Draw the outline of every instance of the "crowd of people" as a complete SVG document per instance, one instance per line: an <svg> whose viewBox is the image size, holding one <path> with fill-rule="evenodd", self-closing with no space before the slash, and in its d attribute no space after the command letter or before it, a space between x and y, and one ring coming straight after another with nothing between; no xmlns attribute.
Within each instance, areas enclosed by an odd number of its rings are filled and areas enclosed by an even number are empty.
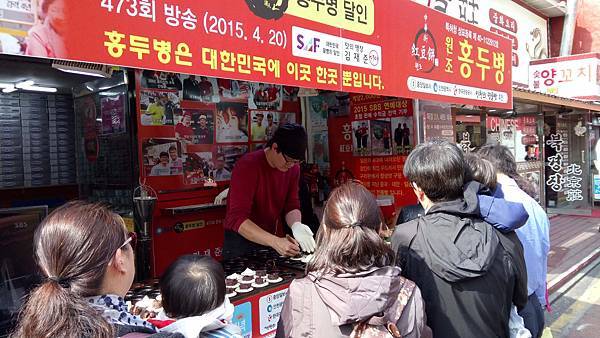
<svg viewBox="0 0 600 338"><path fill-rule="evenodd" d="M431 141L417 146L407 158L403 174L409 181L422 209L406 214L387 243L383 235L390 232L374 197L360 182L351 180L334 189L326 203L316 238L313 260L308 263L305 276L290 283L277 328L276 337L541 337L546 301L546 270L549 245L549 222L545 212L529 194L528 182L517 175L515 159L507 147L487 144L473 154L465 154L454 144L444 141ZM128 234L122 219L103 205L84 202L72 202L57 209L46 218L36 232L34 244L37 261L46 280L30 294L13 337L138 337L142 334L152 337L241 337L240 329L232 324L233 307L225 295L225 278L222 266L210 257L182 256L167 269L160 281L164 309L157 321L150 322L128 313L123 298L133 283L135 238ZM266 150L269 160L282 153L287 168L298 166L274 142ZM299 247L305 248L310 242L299 241Z"/></svg>

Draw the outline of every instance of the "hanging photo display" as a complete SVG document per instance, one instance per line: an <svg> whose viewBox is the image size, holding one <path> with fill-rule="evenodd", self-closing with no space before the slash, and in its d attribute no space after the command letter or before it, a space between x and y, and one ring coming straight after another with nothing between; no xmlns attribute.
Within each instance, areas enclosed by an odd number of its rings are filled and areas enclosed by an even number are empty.
<svg viewBox="0 0 600 338"><path fill-rule="evenodd" d="M218 143L235 143L248 142L248 105L241 103L231 103L221 103L217 105L216 124L216 138Z"/></svg>
<svg viewBox="0 0 600 338"><path fill-rule="evenodd" d="M298 97L299 89L298 87L290 86L283 86L282 91L283 89L283 100L286 101L294 102L298 101Z"/></svg>
<svg viewBox="0 0 600 338"><path fill-rule="evenodd" d="M175 139L152 138L144 140L142 144L143 154L143 160L144 170L147 176L168 176L181 175L183 171L183 161L181 155L181 148L179 142Z"/></svg>
<svg viewBox="0 0 600 338"><path fill-rule="evenodd" d="M213 170L214 170L213 153L210 151L206 152L195 152L193 153L189 152L185 154L185 158L183 166L184 184L189 185L204 184L214 177Z"/></svg>
<svg viewBox="0 0 600 338"><path fill-rule="evenodd" d="M394 154L403 155L408 155L412 149L413 145L413 120L412 116L403 116L405 117L392 118L391 122L393 133L393 144Z"/></svg>
<svg viewBox="0 0 600 338"><path fill-rule="evenodd" d="M251 82L243 81L217 78L216 80L218 85L219 94L222 100L245 101L249 98L251 91Z"/></svg>
<svg viewBox="0 0 600 338"><path fill-rule="evenodd" d="M115 96L105 96L101 98L102 131L102 135L117 134L123 133L126 131L125 110L125 95L117 95Z"/></svg>
<svg viewBox="0 0 600 338"><path fill-rule="evenodd" d="M173 125L175 111L179 108L180 101L178 92L162 91L154 91L142 90L140 97L140 121L142 126L158 126Z"/></svg>
<svg viewBox="0 0 600 338"><path fill-rule="evenodd" d="M199 76L143 71L136 71L138 117L138 133L140 140L140 162L143 168L142 175L148 178L147 183L157 190L176 191L191 186L212 186L216 183L229 181L236 161L246 153L263 148L281 124L298 121L300 102L297 98L298 88L287 87L285 98L281 86ZM106 100L106 115L108 120L109 104ZM256 107L249 110L249 103ZM255 93L258 100L254 100Z"/></svg>
<svg viewBox="0 0 600 338"><path fill-rule="evenodd" d="M182 142L192 144L213 144L214 126L214 118L212 110L186 109L178 109L175 113L175 137Z"/></svg>
<svg viewBox="0 0 600 338"><path fill-rule="evenodd" d="M141 77L141 88L154 89L182 90L182 83L180 79L177 74L173 73L148 70L143 70Z"/></svg>
<svg viewBox="0 0 600 338"><path fill-rule="evenodd" d="M282 87L281 85L268 84L262 83L252 83L252 91L251 95L249 99L248 105L250 109L272 110L276 110L278 111L282 110L282 102L283 98Z"/></svg>
<svg viewBox="0 0 600 338"><path fill-rule="evenodd" d="M216 103L220 102L219 89L216 78L211 78L204 76L187 75L183 76L183 99L185 100L196 101L206 103Z"/></svg>

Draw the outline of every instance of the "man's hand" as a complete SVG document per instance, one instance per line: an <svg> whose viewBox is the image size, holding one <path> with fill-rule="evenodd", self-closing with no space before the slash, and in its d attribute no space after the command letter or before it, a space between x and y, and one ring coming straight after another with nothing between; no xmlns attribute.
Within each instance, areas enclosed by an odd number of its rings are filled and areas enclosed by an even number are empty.
<svg viewBox="0 0 600 338"><path fill-rule="evenodd" d="M294 237L298 242L300 246L304 252L311 253L315 251L316 245L313 235L313 233L308 226L299 222L295 222L291 227Z"/></svg>
<svg viewBox="0 0 600 338"><path fill-rule="evenodd" d="M217 195L214 201L214 204L220 205L222 204L226 204L227 199L229 190L229 188L226 189Z"/></svg>
<svg viewBox="0 0 600 338"><path fill-rule="evenodd" d="M300 252L300 248L297 242L293 239L289 237L276 237L271 244L271 247L278 252L281 256L290 256L292 257L298 255Z"/></svg>

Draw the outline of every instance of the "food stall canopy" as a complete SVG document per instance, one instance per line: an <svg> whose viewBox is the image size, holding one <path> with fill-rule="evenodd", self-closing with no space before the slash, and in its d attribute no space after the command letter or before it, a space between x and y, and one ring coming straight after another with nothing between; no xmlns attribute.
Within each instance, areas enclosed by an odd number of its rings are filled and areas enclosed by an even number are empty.
<svg viewBox="0 0 600 338"><path fill-rule="evenodd" d="M53 3L42 21L31 28L23 42L26 55L117 65L138 68L210 76L330 90L423 99L506 108L512 106L511 42L507 39L408 0L349 0L333 2L295 1L230 0L225 7L222 2L170 0L140 1L106 0L89 0L84 3L59 0Z"/></svg>

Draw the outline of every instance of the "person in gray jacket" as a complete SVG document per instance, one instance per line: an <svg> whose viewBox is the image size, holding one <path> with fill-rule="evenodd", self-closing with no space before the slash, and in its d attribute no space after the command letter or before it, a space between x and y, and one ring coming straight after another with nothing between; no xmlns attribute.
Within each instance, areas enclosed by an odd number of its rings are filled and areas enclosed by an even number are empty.
<svg viewBox="0 0 600 338"><path fill-rule="evenodd" d="M384 226L383 217L374 197L367 189L358 183L350 181L333 191L325 207L322 223L317 234L317 247L313 259L307 266L307 276L291 283L279 320L276 337L359 337L386 336L410 338L431 337L431 331L427 325L420 290L413 282L401 276L401 269L394 265L394 253L380 235Z"/></svg>

